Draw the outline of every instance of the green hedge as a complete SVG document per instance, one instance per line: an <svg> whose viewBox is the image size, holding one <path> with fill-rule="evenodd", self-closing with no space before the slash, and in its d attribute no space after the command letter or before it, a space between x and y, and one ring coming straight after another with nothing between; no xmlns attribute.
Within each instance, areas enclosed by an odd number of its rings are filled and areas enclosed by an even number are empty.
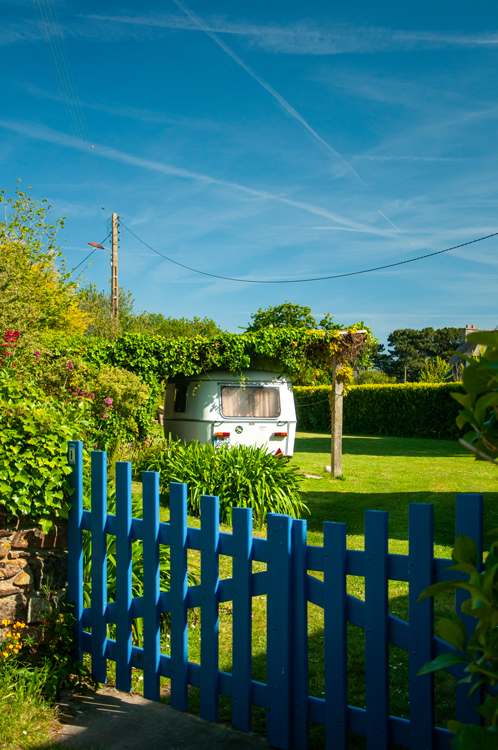
<svg viewBox="0 0 498 750"><path fill-rule="evenodd" d="M461 406L450 396L451 392L465 393L461 383L428 384L420 383L402 384L362 385L352 386L344 400L344 434L361 434L454 439L461 435L455 421ZM325 432L330 431L330 406L329 402L330 386L319 386L314 389L310 387L294 387L299 430Z"/></svg>

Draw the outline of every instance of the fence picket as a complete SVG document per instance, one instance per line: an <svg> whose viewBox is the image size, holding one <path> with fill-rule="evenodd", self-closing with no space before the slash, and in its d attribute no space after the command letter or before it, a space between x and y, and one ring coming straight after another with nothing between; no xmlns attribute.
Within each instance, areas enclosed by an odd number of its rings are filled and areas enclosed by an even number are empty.
<svg viewBox="0 0 498 750"><path fill-rule="evenodd" d="M91 642L92 672L99 683L107 683L107 664L105 656L107 645L107 624L106 620L107 606L107 536L106 532L107 514L107 452L91 451L91 466L92 470L91 479L92 506L91 519L91 573L92 579L91 602L91 623L92 633Z"/></svg>
<svg viewBox="0 0 498 750"><path fill-rule="evenodd" d="M268 705L266 734L268 743L282 750L288 750L291 746L291 725L292 707L291 684L291 573L291 538L292 518L283 515L267 514L268 563L267 626L267 691Z"/></svg>
<svg viewBox="0 0 498 750"><path fill-rule="evenodd" d="M326 712L325 721L327 750L348 750L348 697L347 674L347 616L346 567L346 524L326 522L324 526L324 635Z"/></svg>
<svg viewBox="0 0 498 750"><path fill-rule="evenodd" d="M131 692L132 640L132 539L131 533L132 525L132 492L131 483L132 479L131 464L127 462L116 462L116 469L116 685L117 689L126 692Z"/></svg>
<svg viewBox="0 0 498 750"><path fill-rule="evenodd" d="M70 500L72 506L68 521L68 548L72 551L68 556L68 602L74 605L72 612L75 619L73 626L74 643L73 660L78 661L83 661L83 589L82 585L83 577L83 493L83 445L81 441L68 441L68 454L69 464L72 470L68 478L73 491Z"/></svg>
<svg viewBox="0 0 498 750"><path fill-rule="evenodd" d="M233 563L233 599L232 672L233 676L232 697L232 722L234 726L246 732L251 731L252 697L252 536L253 529L252 509L236 507L232 511L234 552Z"/></svg>
<svg viewBox="0 0 498 750"><path fill-rule="evenodd" d="M434 530L432 505L410 503L409 508L409 670L410 696L410 750L431 750L434 746L434 674L417 676L418 670L427 662L433 660L434 606L433 597L418 603L418 598L424 589L432 584L434 567L433 559Z"/></svg>
<svg viewBox="0 0 498 750"><path fill-rule="evenodd" d="M200 714L202 718L212 721L218 721L219 675L219 607L218 603L219 593L219 498L212 496L201 496L201 592L202 596L201 615L201 681Z"/></svg>
<svg viewBox="0 0 498 750"><path fill-rule="evenodd" d="M384 511L365 511L365 660L366 682L366 725L368 750L386 750L389 746L389 671L388 608L388 513Z"/></svg>
<svg viewBox="0 0 498 750"><path fill-rule="evenodd" d="M307 564L307 522L303 520L292 520L292 627L292 727L292 747L296 750L307 750L309 746L309 709L308 628Z"/></svg>
<svg viewBox="0 0 498 750"><path fill-rule="evenodd" d="M171 629L171 659L170 663L171 685L171 706L178 710L184 711L188 710L188 611L187 607L188 587L187 558L187 485L177 483L170 483L170 595Z"/></svg>
<svg viewBox="0 0 498 750"><path fill-rule="evenodd" d="M159 609L160 593L159 544L159 473L146 471L142 473L143 493L143 628L144 636L143 651L144 695L146 699L157 701L160 695L160 677L159 673L160 651L160 613Z"/></svg>
<svg viewBox="0 0 498 750"><path fill-rule="evenodd" d="M478 569L482 567L483 549L483 494L456 494L456 538L462 534L473 538L477 544L478 552ZM470 688L469 683L457 684L457 719L465 723L482 724L482 718L476 709L483 701L483 692L482 687L477 689L471 697L466 697ZM456 612L461 618L467 630L469 636L474 630L476 623L476 619L461 612L461 604L469 598L469 592L457 589L455 593ZM462 672L461 677L467 676Z"/></svg>

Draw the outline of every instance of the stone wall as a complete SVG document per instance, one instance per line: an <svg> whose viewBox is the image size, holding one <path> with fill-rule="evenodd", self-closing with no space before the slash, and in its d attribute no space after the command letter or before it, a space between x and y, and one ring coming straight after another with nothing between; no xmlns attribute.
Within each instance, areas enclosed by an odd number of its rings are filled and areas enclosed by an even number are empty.
<svg viewBox="0 0 498 750"><path fill-rule="evenodd" d="M4 523L0 525L0 619L17 620L30 624L35 624L39 621L44 602L42 587L48 585L51 590L61 591L67 587L67 523L63 520L58 520L57 524L48 534L44 534L38 526L17 524L10 526Z"/></svg>

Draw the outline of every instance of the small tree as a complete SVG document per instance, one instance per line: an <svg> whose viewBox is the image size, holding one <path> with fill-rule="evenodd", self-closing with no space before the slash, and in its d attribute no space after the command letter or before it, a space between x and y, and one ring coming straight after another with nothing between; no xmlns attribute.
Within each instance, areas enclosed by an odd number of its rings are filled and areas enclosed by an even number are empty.
<svg viewBox="0 0 498 750"><path fill-rule="evenodd" d="M441 383L446 382L451 378L452 368L445 360L438 356L434 360L426 359L425 363L422 367L420 375L420 382L433 383Z"/></svg>
<svg viewBox="0 0 498 750"><path fill-rule="evenodd" d="M4 203L9 212L4 221L0 221L0 293L2 301L0 308L0 330L18 330L22 335L23 344L33 344L38 334L45 331L83 333L87 326L87 320L78 307L77 284L73 281L57 244L57 232L64 227L64 219L50 220L49 213L51 207L45 199L40 203L18 189L15 198L6 199L4 190L0 195L0 204Z"/></svg>

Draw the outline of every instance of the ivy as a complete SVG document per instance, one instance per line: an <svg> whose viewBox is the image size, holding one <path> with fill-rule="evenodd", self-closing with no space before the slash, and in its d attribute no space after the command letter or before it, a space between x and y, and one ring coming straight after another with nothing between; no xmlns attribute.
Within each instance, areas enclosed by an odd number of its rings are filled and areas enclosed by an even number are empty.
<svg viewBox="0 0 498 750"><path fill-rule="evenodd" d="M321 370L332 369L334 361L343 366L354 358L359 362L367 357L371 334L357 333L364 325L360 323L345 331L308 330L301 328L273 328L241 334L224 333L212 339L206 339L202 337L167 339L160 336L136 333L124 334L111 341L95 338L74 337L55 342L46 341L56 355L80 356L87 361L99 366L106 364L123 368L134 372L145 384L165 383L167 379L179 374L190 376L218 368L226 369L240 376L246 368L274 369L290 376L296 382L301 382L304 376L314 381Z"/></svg>

